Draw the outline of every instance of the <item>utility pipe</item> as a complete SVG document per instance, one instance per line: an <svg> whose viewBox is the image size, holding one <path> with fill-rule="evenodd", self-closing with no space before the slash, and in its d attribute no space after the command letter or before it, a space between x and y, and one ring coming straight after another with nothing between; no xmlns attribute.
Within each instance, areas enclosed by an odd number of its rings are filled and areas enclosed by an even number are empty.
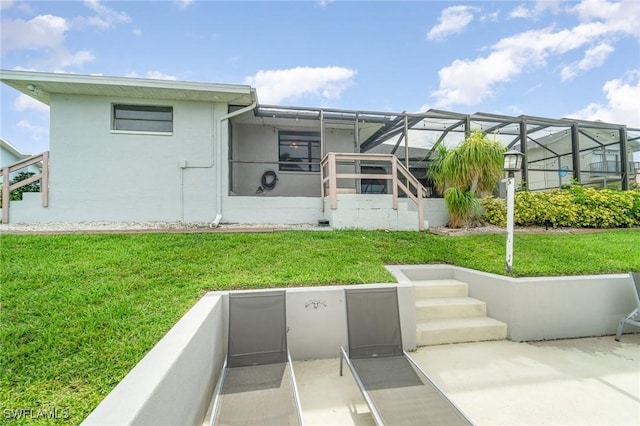
<svg viewBox="0 0 640 426"><path fill-rule="evenodd" d="M218 183L218 188L216 196L216 216L213 223L216 228L222 218L222 161L222 122L244 113L253 110L257 105L257 97L253 88L251 91L253 101L251 105L223 115L214 120L214 129L212 137L212 156L210 164L198 165L190 165L187 163L184 168L212 168L217 163L216 179ZM214 154L216 146L216 135L219 142L217 148L217 155Z"/></svg>

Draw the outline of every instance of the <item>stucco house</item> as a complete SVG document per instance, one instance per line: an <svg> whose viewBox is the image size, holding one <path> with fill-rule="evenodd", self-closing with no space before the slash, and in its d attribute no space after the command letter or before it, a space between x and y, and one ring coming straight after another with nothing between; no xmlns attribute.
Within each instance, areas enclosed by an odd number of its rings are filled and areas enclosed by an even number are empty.
<svg viewBox="0 0 640 426"><path fill-rule="evenodd" d="M638 148L640 131L614 124L545 119L536 117L511 117L480 113L470 115L434 110L418 113L398 113L261 105L257 93L251 86L18 71L0 71L1 82L50 106L50 149L48 153L48 208L36 198L11 203L10 222L155 221L213 223L293 224L327 222L337 228L421 229L445 224L448 218L443 200L436 196L425 173L438 144L457 145L469 131L480 128L508 145L530 152L534 161L536 149L519 141L536 141L548 133L547 129L572 129L574 139L580 139L581 131L615 133L620 153L619 179L624 187L630 183L629 160ZM580 166L572 160L569 174L580 176ZM527 168L523 169L522 178L528 183ZM571 143L574 151L580 140Z"/></svg>
<svg viewBox="0 0 640 426"><path fill-rule="evenodd" d="M32 155L23 152L1 137L0 138L0 169L30 157ZM27 166L23 171L29 173L40 173L41 169L41 164L38 163ZM12 179L20 172L10 173L10 179Z"/></svg>

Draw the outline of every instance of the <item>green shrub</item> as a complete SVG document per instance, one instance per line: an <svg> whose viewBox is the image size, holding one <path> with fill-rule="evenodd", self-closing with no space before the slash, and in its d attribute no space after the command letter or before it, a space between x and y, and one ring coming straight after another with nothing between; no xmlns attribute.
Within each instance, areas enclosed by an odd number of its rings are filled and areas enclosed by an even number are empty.
<svg viewBox="0 0 640 426"><path fill-rule="evenodd" d="M570 227L595 228L614 228L640 226L640 190L623 191L608 189L598 190L594 188L587 188L577 185L572 185L567 189L559 189L535 193L526 191L516 192L514 219L515 225L522 226ZM490 197L481 200L484 211L483 220L497 226L506 226L506 201Z"/></svg>
<svg viewBox="0 0 640 426"><path fill-rule="evenodd" d="M22 194L25 192L40 192L40 181L36 181L19 188L12 190L9 197L10 201L15 201L22 200ZM16 183L28 179L36 173L30 172L21 172L17 174L15 178L10 181L9 185L12 185ZM0 208L2 208L2 198L0 195ZM2 190L3 182L0 182L0 191Z"/></svg>
<svg viewBox="0 0 640 426"><path fill-rule="evenodd" d="M482 219L486 222L494 225L503 227L506 226L506 203L501 199L491 196L489 196L482 199L481 203L483 210Z"/></svg>

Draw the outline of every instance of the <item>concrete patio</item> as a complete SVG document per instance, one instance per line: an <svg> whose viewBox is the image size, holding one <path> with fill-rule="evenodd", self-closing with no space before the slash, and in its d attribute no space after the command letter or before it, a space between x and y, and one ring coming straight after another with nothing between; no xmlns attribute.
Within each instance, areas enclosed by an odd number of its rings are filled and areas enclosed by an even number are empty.
<svg viewBox="0 0 640 426"><path fill-rule="evenodd" d="M640 334L624 335L621 342L616 342L612 336L519 343L508 340L422 347L410 354L442 390L478 425L640 425ZM343 377L338 375L339 358L334 359L294 362L305 425L374 425L373 419L348 369Z"/></svg>

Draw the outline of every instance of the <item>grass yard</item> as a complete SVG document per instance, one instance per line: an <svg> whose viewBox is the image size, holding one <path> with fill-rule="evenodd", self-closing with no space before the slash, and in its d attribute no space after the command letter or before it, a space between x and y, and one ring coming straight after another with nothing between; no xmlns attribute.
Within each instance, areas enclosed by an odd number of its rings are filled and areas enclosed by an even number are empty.
<svg viewBox="0 0 640 426"><path fill-rule="evenodd" d="M504 274L505 235L478 235L463 237L447 237L415 232L351 231L316 232L290 231L271 233L237 234L206 233L191 234L1 235L0 400L3 422L14 424L60 424L61 418L71 424L79 424L141 358L204 293L210 290L388 282L394 279L384 268L384 264L411 264L446 263L498 274ZM640 270L640 230L614 230L600 233L574 234L516 235L514 252L514 275L519 276L543 276L617 273ZM57 409L58 419L45 419L39 411ZM10 419L22 413L22 419Z"/></svg>

